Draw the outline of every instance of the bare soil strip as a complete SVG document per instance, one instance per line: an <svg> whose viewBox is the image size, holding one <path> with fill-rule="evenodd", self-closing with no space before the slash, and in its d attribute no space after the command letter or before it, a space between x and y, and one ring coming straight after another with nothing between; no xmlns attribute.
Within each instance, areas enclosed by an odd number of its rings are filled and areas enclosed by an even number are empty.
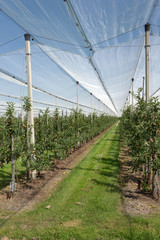
<svg viewBox="0 0 160 240"><path fill-rule="evenodd" d="M131 163L131 162L130 158L126 149L122 147L119 156L119 158L121 165L120 173L119 178L120 190L122 194L121 195L121 200L119 205L119 209L121 213L122 212L127 215L134 216L144 215L148 215L148 216L156 213L160 213L160 204L157 200L152 197L151 193L147 192L144 192L141 188L139 191L138 186L138 181L139 175L135 173L132 172Z"/></svg>

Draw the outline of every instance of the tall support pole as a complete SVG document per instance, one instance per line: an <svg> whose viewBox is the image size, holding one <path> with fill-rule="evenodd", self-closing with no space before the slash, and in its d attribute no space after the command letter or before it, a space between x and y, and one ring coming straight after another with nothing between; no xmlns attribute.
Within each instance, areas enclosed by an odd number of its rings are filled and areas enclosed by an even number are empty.
<svg viewBox="0 0 160 240"><path fill-rule="evenodd" d="M99 100L99 117L100 115L100 98Z"/></svg>
<svg viewBox="0 0 160 240"><path fill-rule="evenodd" d="M57 108L57 104L58 106L57 99L57 95L56 98L56 110Z"/></svg>
<svg viewBox="0 0 160 240"><path fill-rule="evenodd" d="M130 99L131 91L129 91L129 107L130 105Z"/></svg>
<svg viewBox="0 0 160 240"><path fill-rule="evenodd" d="M93 111L92 106L92 93L90 93L91 103L91 122L92 120L92 115Z"/></svg>
<svg viewBox="0 0 160 240"><path fill-rule="evenodd" d="M27 78L28 92L28 96L30 100L31 107L29 112L28 113L28 122L31 126L31 144L35 144L34 126L34 124L33 110L33 106L32 89L32 83L31 66L31 59L30 42L30 34L26 34L24 35L25 39L26 56L27 73Z"/></svg>
<svg viewBox="0 0 160 240"><path fill-rule="evenodd" d="M129 106L128 101L128 97L126 100L126 108Z"/></svg>
<svg viewBox="0 0 160 240"><path fill-rule="evenodd" d="M134 78L132 78L132 108L133 110L134 102Z"/></svg>
<svg viewBox="0 0 160 240"><path fill-rule="evenodd" d="M148 22L145 26L145 65L146 81L146 102L150 101L149 100L150 94L150 25Z"/></svg>
<svg viewBox="0 0 160 240"><path fill-rule="evenodd" d="M145 26L145 74L146 82L145 86L146 90L146 102L149 102L150 92L150 25L148 22ZM152 159L150 158L149 158L147 163L145 165L146 170L147 174L148 182L149 184L153 183L151 184L155 184L154 181L154 172L152 177L152 172L151 163ZM152 189L153 189L153 185L152 185Z"/></svg>
<svg viewBox="0 0 160 240"><path fill-rule="evenodd" d="M77 80L77 111L79 114L79 82Z"/></svg>
<svg viewBox="0 0 160 240"><path fill-rule="evenodd" d="M144 100L145 87L145 78L143 76L143 84L142 97Z"/></svg>
<svg viewBox="0 0 160 240"><path fill-rule="evenodd" d="M23 123L24 121L24 114L22 100L21 102L21 119Z"/></svg>

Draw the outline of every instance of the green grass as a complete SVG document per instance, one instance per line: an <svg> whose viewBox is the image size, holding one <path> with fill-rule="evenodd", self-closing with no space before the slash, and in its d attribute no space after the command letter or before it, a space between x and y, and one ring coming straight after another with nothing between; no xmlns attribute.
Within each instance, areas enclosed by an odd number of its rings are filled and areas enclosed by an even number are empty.
<svg viewBox="0 0 160 240"><path fill-rule="evenodd" d="M0 189L4 188L5 186L9 185L9 184L11 180L12 175L12 171L11 162L7 164L4 164L6 165L2 168L0 168ZM24 172L25 174L26 169L23 165L22 167L22 163L19 159L17 162L17 173L18 177L24 175Z"/></svg>
<svg viewBox="0 0 160 240"><path fill-rule="evenodd" d="M41 205L36 208L32 211L24 212L26 213L17 214L1 225L0 237L6 235L13 239L21 239L24 237L28 240L33 238L47 240L57 239L64 240L105 240L109 239L114 240L118 239L123 240L135 240L146 240L160 239L160 219L158 215L151 218L143 217L134 217L126 216L118 212L117 208L120 198L120 194L118 186L118 180L119 166L118 157L120 144L119 143L119 135L118 128L114 125L96 145L74 170L69 174L67 178L62 181L55 192ZM51 206L51 209L46 209L47 204Z"/></svg>

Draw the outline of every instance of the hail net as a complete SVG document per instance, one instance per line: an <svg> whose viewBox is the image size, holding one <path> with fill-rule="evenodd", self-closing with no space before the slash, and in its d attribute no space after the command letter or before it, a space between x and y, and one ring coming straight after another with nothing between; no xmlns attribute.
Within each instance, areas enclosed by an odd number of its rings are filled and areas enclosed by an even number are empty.
<svg viewBox="0 0 160 240"><path fill-rule="evenodd" d="M52 1L48 0L0 0L0 27L1 31L0 44L0 80L1 88L0 93L1 105L5 106L6 101L10 100L15 102L20 109L21 102L21 97L27 96L27 83L24 34L29 33L31 36L31 58L34 111L48 107L53 111L57 105L62 110L70 110L77 107L77 82L79 82L79 100L80 108L86 113L91 113L91 95L93 111L104 112L113 115L121 115L123 109L131 87L131 79L134 78L134 91L143 86L143 78L145 75L145 42L144 43L145 31L144 26L148 21L151 25L150 38L150 57L151 61L150 68L151 72L150 77L150 95L159 96L160 80L159 82L160 68L160 63L159 59L160 53L160 6L159 1L151 0L120 0L99 0L56 0Z"/></svg>

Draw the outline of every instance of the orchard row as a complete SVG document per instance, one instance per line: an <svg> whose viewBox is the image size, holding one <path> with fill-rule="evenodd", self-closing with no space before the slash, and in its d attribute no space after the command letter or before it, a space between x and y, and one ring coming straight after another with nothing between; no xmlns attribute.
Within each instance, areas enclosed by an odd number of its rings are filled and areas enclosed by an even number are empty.
<svg viewBox="0 0 160 240"><path fill-rule="evenodd" d="M134 170L139 171L140 175L139 184L140 189L140 183L142 184L142 188L147 191L151 190L154 196L158 199L160 198L159 169L160 171L160 103L157 98L151 98L147 103L141 95L142 91L140 88L136 98L136 104L134 107L130 106L124 111L121 120L121 136L128 147L132 162L133 168Z"/></svg>
<svg viewBox="0 0 160 240"><path fill-rule="evenodd" d="M3 167L7 163L11 161L12 163L12 183L16 180L14 174L15 170L14 166L16 160L21 159L27 170L27 180L29 180L29 172L35 169L39 171L43 169L49 169L53 165L54 159L63 159L94 137L111 125L118 119L107 115L102 115L98 116L94 113L87 116L82 113L81 110L78 112L74 110L67 116L66 111L60 115L57 108L52 115L48 109L44 112L40 111L38 116L34 118L35 142L34 146L30 141L32 128L27 121L28 105L27 100L24 105L24 110L26 111L26 115L23 121L22 121L21 117L16 117L13 103L9 102L5 115L0 118L0 167Z"/></svg>

